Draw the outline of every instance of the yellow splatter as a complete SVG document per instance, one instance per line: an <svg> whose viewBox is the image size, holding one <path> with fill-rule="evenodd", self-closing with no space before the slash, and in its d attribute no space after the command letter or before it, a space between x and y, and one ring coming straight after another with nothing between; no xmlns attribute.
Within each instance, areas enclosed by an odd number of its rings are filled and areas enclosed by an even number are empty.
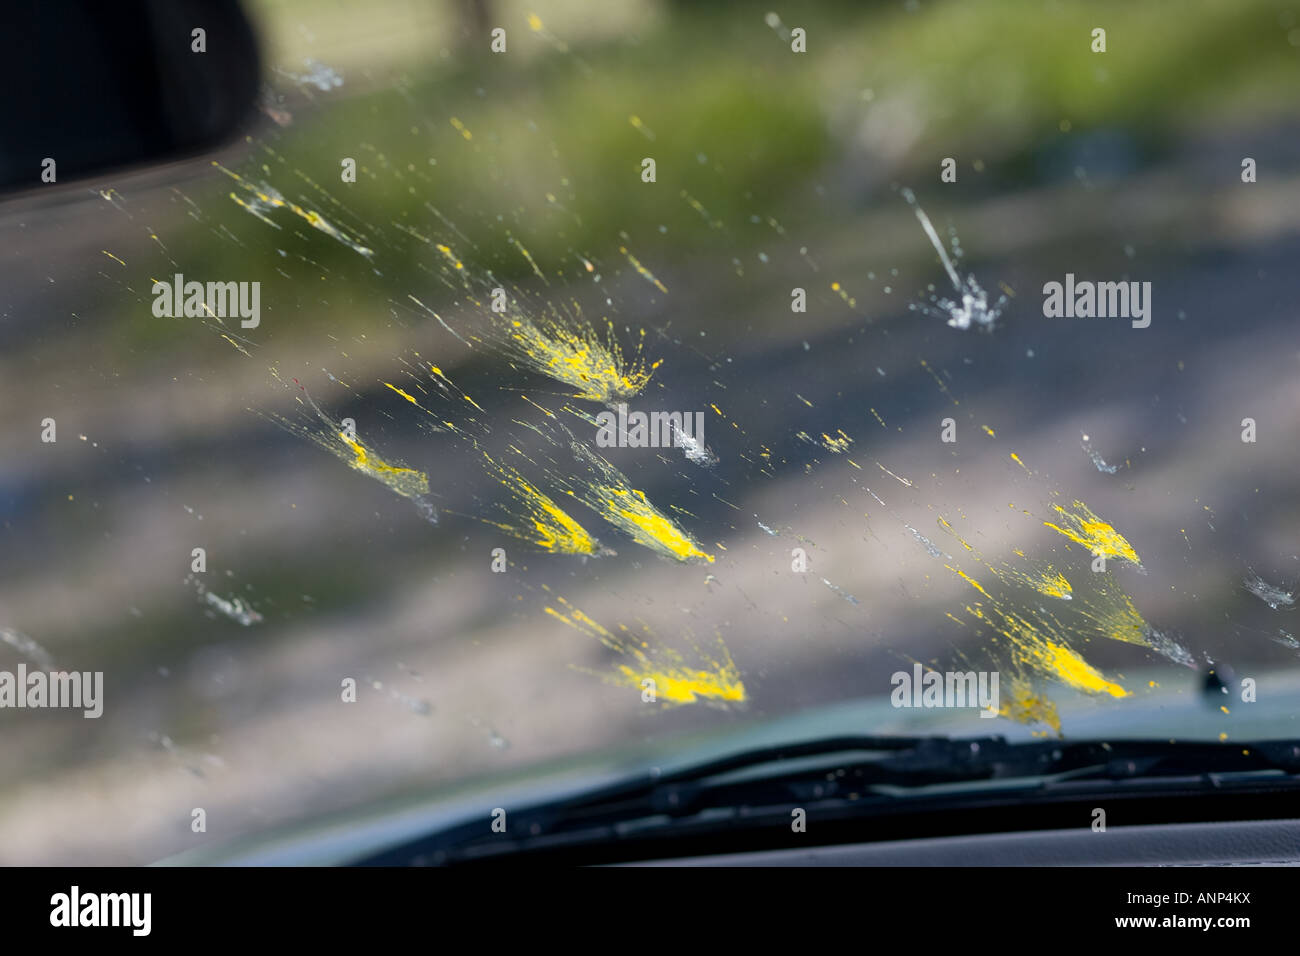
<svg viewBox="0 0 1300 956"><path fill-rule="evenodd" d="M430 488L427 474L418 470L388 463L358 438L324 413L308 396L306 400L325 427L312 427L274 414L263 415L293 433L312 442L347 463L351 468L380 482L397 494L416 501L422 514L430 520L437 521L431 502L422 497L429 494Z"/></svg>
<svg viewBox="0 0 1300 956"><path fill-rule="evenodd" d="M278 224L264 213L268 209L287 209L313 227L368 259L373 258L374 252L335 226L314 210L307 209L287 199L267 183L255 183L213 161L212 165L231 178L244 190L255 198L245 201L232 192L231 197L242 208L278 229Z"/></svg>
<svg viewBox="0 0 1300 956"><path fill-rule="evenodd" d="M656 139L655 133L646 126L639 116L633 114L628 117L630 125L639 131L648 139L652 141Z"/></svg>
<svg viewBox="0 0 1300 956"><path fill-rule="evenodd" d="M974 579L962 571L949 565L945 565L946 568L956 574L974 587L978 591L986 597L993 601L992 596Z"/></svg>
<svg viewBox="0 0 1300 956"><path fill-rule="evenodd" d="M1112 579L1096 588L1088 602L1079 608L1080 612L1094 623L1100 633L1109 639L1145 647L1152 647L1150 627L1136 608L1131 599Z"/></svg>
<svg viewBox="0 0 1300 956"><path fill-rule="evenodd" d="M452 116L450 120L451 125L460 133L465 140L470 141L473 139L472 133L459 118Z"/></svg>
<svg viewBox="0 0 1300 956"><path fill-rule="evenodd" d="M1059 736L1061 732L1061 721L1055 703L1035 687L1032 681L1021 675L1015 675L1008 683L1006 700L998 714L1021 724L1044 723Z"/></svg>
<svg viewBox="0 0 1300 956"><path fill-rule="evenodd" d="M1030 582L1039 593L1063 600L1071 600L1073 588L1063 574L1048 569L1037 574Z"/></svg>
<svg viewBox="0 0 1300 956"><path fill-rule="evenodd" d="M488 521L492 525L549 553L594 556L613 555L613 551L605 547L578 522L514 468L506 464L497 462L485 453L490 469L522 512L518 520L509 523Z"/></svg>
<svg viewBox="0 0 1300 956"><path fill-rule="evenodd" d="M822 434L822 446L837 454L845 452L853 443L853 439L849 437L841 430L837 430L838 437L833 437L825 433Z"/></svg>
<svg viewBox="0 0 1300 956"><path fill-rule="evenodd" d="M926 360L920 359L920 366L927 371L934 380L943 394L952 401L955 406L960 405L960 402L951 393L947 385L942 379L930 366Z"/></svg>
<svg viewBox="0 0 1300 956"><path fill-rule="evenodd" d="M636 350L630 359L625 358L614 334L612 322L608 323L604 339L589 325L577 321L563 322L558 319L546 319L535 322L518 313L509 322L505 348L521 362L550 377L577 390L573 397L607 403L635 396L643 390L661 363L657 361L647 367L642 357L645 332L641 330Z"/></svg>
<svg viewBox="0 0 1300 956"><path fill-rule="evenodd" d="M1045 641L1041 647L1035 648L1031 652L1038 655L1043 669L1053 674L1061 681L1069 686L1093 694L1105 693L1118 698L1128 696L1128 691L1119 685L1106 680L1096 668L1086 662L1078 653L1063 645Z"/></svg>
<svg viewBox="0 0 1300 956"><path fill-rule="evenodd" d="M660 656L665 659L658 663L651 661L647 655L635 654L638 659L636 665L622 664L618 669L626 685L644 691L650 681L657 698L674 705L693 703L702 698L710 698L726 702L743 702L746 698L744 685L734 661L725 652L721 661L710 661L710 669L691 668L671 649L660 651Z"/></svg>
<svg viewBox="0 0 1300 956"><path fill-rule="evenodd" d="M685 705L707 700L723 703L740 703L746 701L746 690L737 666L720 638L716 657L698 652L699 662L691 663L679 652L670 648L653 647L633 637L625 627L616 635L562 598L557 598L558 607L547 606L544 613L597 640L624 658L605 679L615 684L633 688L642 693L653 692L655 700L669 706Z"/></svg>
<svg viewBox="0 0 1300 956"><path fill-rule="evenodd" d="M661 291L665 293L668 291L661 281L657 278L625 247L621 246L619 250L628 260L640 275Z"/></svg>
<svg viewBox="0 0 1300 956"><path fill-rule="evenodd" d="M345 431L338 431L337 439L352 452L353 457L349 460L346 455L340 455L353 469L374 478L404 497L414 497L429 493L428 477L426 473L410 468L389 464L364 445L359 439L351 438Z"/></svg>
<svg viewBox="0 0 1300 956"><path fill-rule="evenodd" d="M940 527L944 530L960 543L966 551L978 554L975 548L959 535L955 529L949 521L942 517L940 517L936 520Z"/></svg>
<svg viewBox="0 0 1300 956"><path fill-rule="evenodd" d="M385 386L406 400L410 403L428 414L432 414L419 403L412 395L400 388L388 382L382 382Z"/></svg>
<svg viewBox="0 0 1300 956"><path fill-rule="evenodd" d="M713 564L715 557L705 552L697 542L650 502L642 491L633 488L623 474L583 445L574 442L572 448L577 456L588 461L599 476L599 480L580 482L582 500L610 523L628 535L636 543L660 554L682 562L698 560Z"/></svg>
<svg viewBox="0 0 1300 956"><path fill-rule="evenodd" d="M429 370L434 376L449 387L457 391L461 391L442 371L439 367L429 364ZM467 403L480 412L484 411L470 395L462 391L461 398Z"/></svg>
<svg viewBox="0 0 1300 956"><path fill-rule="evenodd" d="M1073 504L1074 513L1067 512L1061 505L1053 505L1054 510L1061 514L1067 527L1062 527L1050 522L1044 524L1086 548L1091 554L1126 560L1140 567L1140 558L1127 540L1109 524L1103 521L1082 502L1077 500Z"/></svg>
<svg viewBox="0 0 1300 956"><path fill-rule="evenodd" d="M830 286L833 292L834 290L844 302L851 307L856 307L856 299L848 295L841 285L838 281L833 281Z"/></svg>
<svg viewBox="0 0 1300 956"><path fill-rule="evenodd" d="M542 272L531 253L516 237L508 234L507 239L521 254L529 264L533 272L544 284L549 286L549 282L546 277Z"/></svg>
<svg viewBox="0 0 1300 956"><path fill-rule="evenodd" d="M972 616L990 625L1009 642L1016 668L1025 668L1084 692L1094 694L1106 693L1114 697L1126 697L1128 693L1123 687L1104 678L1102 674L1066 643L1067 628L1050 615L1029 610L1022 613L1007 608L995 600L988 608L981 605L968 606L966 610Z"/></svg>
<svg viewBox="0 0 1300 956"><path fill-rule="evenodd" d="M245 348L228 335L224 333L221 333L221 338L225 340L230 344L238 351L251 358L251 356Z"/></svg>

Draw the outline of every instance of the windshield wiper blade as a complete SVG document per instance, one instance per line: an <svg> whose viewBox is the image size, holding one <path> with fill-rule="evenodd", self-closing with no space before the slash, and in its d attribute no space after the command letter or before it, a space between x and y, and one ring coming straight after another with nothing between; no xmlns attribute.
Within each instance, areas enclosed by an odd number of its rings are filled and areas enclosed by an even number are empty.
<svg viewBox="0 0 1300 956"><path fill-rule="evenodd" d="M426 860L507 853L512 845L607 839L688 818L727 820L759 815L765 810L839 799L856 801L863 811L881 800L898 800L932 786L1003 781L1024 788L1087 782L1121 782L1195 779L1212 786L1221 778L1243 775L1300 775L1300 741L1224 742L1153 740L1050 740L1010 743L1004 737L868 736L833 737L751 749L669 772L651 770L617 783L514 812L510 829L524 837L503 840L478 821L451 828L358 862L362 865L395 865L419 858Z"/></svg>

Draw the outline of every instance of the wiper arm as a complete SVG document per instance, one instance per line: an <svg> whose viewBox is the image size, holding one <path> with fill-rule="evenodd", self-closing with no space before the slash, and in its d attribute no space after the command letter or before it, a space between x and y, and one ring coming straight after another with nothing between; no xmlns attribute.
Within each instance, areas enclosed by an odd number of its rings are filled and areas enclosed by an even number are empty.
<svg viewBox="0 0 1300 956"><path fill-rule="evenodd" d="M1038 787L1083 782L1194 779L1214 785L1218 778L1260 774L1300 775L1300 741L1269 741L1257 743L1151 740L1007 742L1004 737L841 736L753 749L666 773L651 770L615 784L514 812L509 829L531 843L613 838L687 817L729 819L757 816L767 810L835 800L853 801L864 809L883 800L896 800L936 785L1004 781ZM447 856L462 858L499 853L515 842L492 833L478 820L360 861L362 865L392 865Z"/></svg>

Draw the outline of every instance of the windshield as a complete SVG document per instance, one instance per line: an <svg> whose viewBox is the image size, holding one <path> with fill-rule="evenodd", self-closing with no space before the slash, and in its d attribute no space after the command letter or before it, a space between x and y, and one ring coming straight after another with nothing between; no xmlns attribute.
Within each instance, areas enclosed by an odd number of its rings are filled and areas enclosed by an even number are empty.
<svg viewBox="0 0 1300 956"><path fill-rule="evenodd" d="M952 2L828 3L777 14L764 5L632 0L594 4L264 0L248 5L268 64L257 124L229 148L176 168L95 181L50 203L30 198L0 210L3 470L0 483L0 671L76 671L86 677L83 709L6 708L0 755L0 844L5 863L138 862L384 801L595 768L615 772L792 738L844 734L1255 740L1297 735L1297 371L1295 296L1299 14L1272 0L1112 6Z"/></svg>

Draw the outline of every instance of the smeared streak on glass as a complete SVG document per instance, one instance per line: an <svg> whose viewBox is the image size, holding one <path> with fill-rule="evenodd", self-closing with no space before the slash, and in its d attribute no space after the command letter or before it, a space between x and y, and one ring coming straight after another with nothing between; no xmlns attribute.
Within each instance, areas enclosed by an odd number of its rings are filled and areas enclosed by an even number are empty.
<svg viewBox="0 0 1300 956"><path fill-rule="evenodd" d="M557 598L558 607L546 606L545 613L586 635L596 637L603 644L624 658L612 674L602 675L605 681L643 691L645 681L653 680L656 699L667 705L685 705L706 700L721 703L740 703L746 701L746 691L739 670L723 642L718 638L718 656L714 658L700 652L702 667L687 661L681 653L670 648L654 648L633 636L625 627L620 626L620 634L616 635L562 598Z"/></svg>
<svg viewBox="0 0 1300 956"><path fill-rule="evenodd" d="M425 408L420 403L416 398L404 390L388 382L382 382L385 386L428 415L433 416L434 413Z"/></svg>
<svg viewBox="0 0 1300 956"><path fill-rule="evenodd" d="M434 243L435 247L457 271L463 271L465 268L463 261L458 257L450 247L442 243Z"/></svg>
<svg viewBox="0 0 1300 956"><path fill-rule="evenodd" d="M968 552L973 554L995 577L1004 582L1014 582L1031 588L1041 594L1067 601L1072 600L1073 589L1067 578L1049 565L1022 571L1004 563L1000 566L996 566L985 559L975 547L962 537L948 520L941 517L936 520L940 527L952 537Z"/></svg>
<svg viewBox="0 0 1300 956"><path fill-rule="evenodd" d="M1045 521L1044 525L1053 529L1086 548L1092 554L1126 560L1141 568L1140 558L1126 539L1109 524L1105 522L1081 501L1077 500L1073 504L1074 514L1059 505L1053 505L1054 510L1061 514L1067 528Z"/></svg>
<svg viewBox="0 0 1300 956"><path fill-rule="evenodd" d="M841 454L848 450L853 443L853 439L848 436L841 430L837 430L838 437L834 437L826 433L822 433L820 441L814 438L804 431L797 432L796 437L805 442L818 445L836 454Z"/></svg>
<svg viewBox="0 0 1300 956"><path fill-rule="evenodd" d="M853 595L831 582L825 578L821 578L822 583L830 590L840 596L849 603L855 606L860 604L859 600Z"/></svg>
<svg viewBox="0 0 1300 956"><path fill-rule="evenodd" d="M1172 636L1151 626L1137 610L1130 597L1118 584L1110 574L1106 573L1102 584L1080 604L1078 610L1095 625L1102 635L1110 639L1147 648L1182 666L1195 667L1195 657Z"/></svg>
<svg viewBox="0 0 1300 956"><path fill-rule="evenodd" d="M978 581L959 569L949 565L945 565L945 567L966 581L987 598L993 600L992 596L988 593Z"/></svg>
<svg viewBox="0 0 1300 956"><path fill-rule="evenodd" d="M263 621L263 616L245 600L239 596L223 597L209 590L201 580L192 575L187 577L188 582L194 587L197 595L203 602L217 612L243 626L248 627Z"/></svg>
<svg viewBox="0 0 1300 956"><path fill-rule="evenodd" d="M639 274L662 292L667 293L668 291L661 281L657 278L624 246L620 246L619 251L624 255Z"/></svg>
<svg viewBox="0 0 1300 956"><path fill-rule="evenodd" d="M414 501L423 517L433 523L437 523L436 509L426 497L430 491L427 474L418 470L387 462L358 438L350 437L341 425L321 410L298 380L294 379L307 403L321 421L324 427L311 427L275 414L263 415L290 432L308 440L347 463L350 468L383 484L396 494Z"/></svg>
<svg viewBox="0 0 1300 956"><path fill-rule="evenodd" d="M273 71L285 77L300 87L310 85L323 92L343 86L344 80L341 74L334 68L311 58L306 58L303 62L308 71L304 73L297 73L277 67Z"/></svg>
<svg viewBox="0 0 1300 956"><path fill-rule="evenodd" d="M833 437L825 433L822 434L822 446L837 454L846 452L854 440L850 438L841 430L837 430L838 437Z"/></svg>
<svg viewBox="0 0 1300 956"><path fill-rule="evenodd" d="M1082 447L1098 471L1107 474L1116 474L1118 470L1118 465L1109 465L1093 447L1087 434L1082 434Z"/></svg>
<svg viewBox="0 0 1300 956"><path fill-rule="evenodd" d="M246 356L251 358L251 354L239 343L234 340L231 336L223 332L220 337L237 350Z"/></svg>
<svg viewBox="0 0 1300 956"><path fill-rule="evenodd" d="M450 118L450 123L461 135L467 141L472 141L473 137L472 133L458 117L454 116Z"/></svg>
<svg viewBox="0 0 1300 956"><path fill-rule="evenodd" d="M581 444L573 443L572 448L576 456L590 464L597 476L596 480L574 478L580 490L577 496L610 523L629 536L636 543L648 549L681 562L701 560L711 564L715 561L714 556L703 551L699 543L675 524L670 518L649 502L643 491L632 488L624 475L602 458Z"/></svg>
<svg viewBox="0 0 1300 956"><path fill-rule="evenodd" d="M244 209L275 228L281 228L264 211L272 209L287 209L316 229L367 259L373 259L374 251L346 234L315 211L306 209L289 200L267 183L254 183L213 160L212 165L233 179L243 190L252 195L252 199L244 200L234 193L230 194L231 198Z"/></svg>
<svg viewBox="0 0 1300 956"><path fill-rule="evenodd" d="M408 294L408 298L427 313L436 319L443 328L451 334L459 341L468 347L473 348L472 344L462 337L446 323L444 319L436 312L427 306L413 295Z"/></svg>
<svg viewBox="0 0 1300 956"><path fill-rule="evenodd" d="M528 263L534 273L545 285L549 286L549 282L541 271L528 249L521 244L512 234L507 233L507 240L511 244L518 250Z"/></svg>
<svg viewBox="0 0 1300 956"><path fill-rule="evenodd" d="M892 472L876 460L875 463L882 472L898 481L906 487L913 487L913 482Z"/></svg>
<svg viewBox="0 0 1300 956"><path fill-rule="evenodd" d="M353 456L349 461L346 455L340 455L352 468L378 480L399 494L413 498L429 493L428 474L411 468L389 464L356 439L350 439L344 431L338 431L337 439L352 452Z"/></svg>
<svg viewBox="0 0 1300 956"><path fill-rule="evenodd" d="M1147 637L1150 627L1136 608L1128 594L1118 587L1113 580L1099 586L1087 601L1079 606L1078 611L1092 621L1101 633L1109 639L1141 646L1150 646Z"/></svg>
<svg viewBox="0 0 1300 956"><path fill-rule="evenodd" d="M462 391L456 387L440 368L435 365L430 364L429 369L435 378L443 383L448 387L460 392L460 398L482 413L484 410L474 400L469 394Z"/></svg>
<svg viewBox="0 0 1300 956"><path fill-rule="evenodd" d="M246 627L259 622L263 620L262 615L245 602L242 598L235 596L228 599L221 597L213 592L209 591L204 594L205 602L227 617Z"/></svg>
<svg viewBox="0 0 1300 956"><path fill-rule="evenodd" d="M680 193L681 198L713 229L720 229L724 226L721 221L713 217L700 201L683 189Z"/></svg>
<svg viewBox="0 0 1300 956"><path fill-rule="evenodd" d="M54 660L47 650L32 638L16 630L5 627L0 627L0 642L11 647L20 654L37 664L40 669L47 670L53 670L55 666Z"/></svg>
<svg viewBox="0 0 1300 956"><path fill-rule="evenodd" d="M633 114L628 117L629 124L649 140L654 141L656 137L653 131L646 126L639 116Z"/></svg>
<svg viewBox="0 0 1300 956"><path fill-rule="evenodd" d="M947 385L931 367L925 359L920 359L919 364L934 380L942 393L952 401L955 406L960 404L959 400L953 397Z"/></svg>
<svg viewBox="0 0 1300 956"><path fill-rule="evenodd" d="M1060 736L1062 727L1060 717L1055 704L1042 692L1036 688L1031 680L1022 675L1014 675L1004 686L1007 692L1006 702L999 711L1000 715L1022 724L1044 723Z"/></svg>
<svg viewBox="0 0 1300 956"><path fill-rule="evenodd" d="M922 546L931 557L952 560L952 556L938 548L934 543L906 521L896 512L878 495L868 487L864 486L864 490L897 522L910 533L915 540Z"/></svg>

